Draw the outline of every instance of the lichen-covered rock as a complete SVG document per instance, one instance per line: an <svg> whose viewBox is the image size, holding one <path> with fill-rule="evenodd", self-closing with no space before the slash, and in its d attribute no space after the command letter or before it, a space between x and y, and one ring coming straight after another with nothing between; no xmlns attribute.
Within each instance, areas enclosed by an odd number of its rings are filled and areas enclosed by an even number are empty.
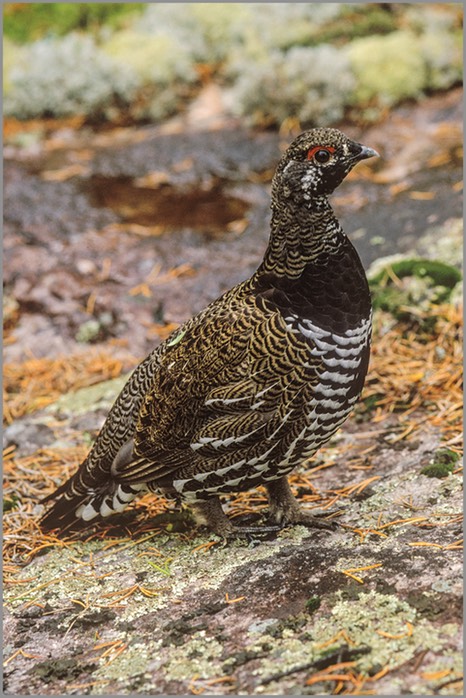
<svg viewBox="0 0 466 698"><path fill-rule="evenodd" d="M443 666L444 676L454 682L461 675L461 554L454 546L461 529L454 526L462 504L459 477L450 474L448 490L442 481L416 475L412 467L427 454L436 441L428 435L415 455L386 450L377 456L380 474L382 461L387 475L364 501L348 501L345 507L345 528L330 534L297 527L282 532L275 540L257 542L254 548L238 541L225 547L188 532L167 534L155 530L137 539L96 540L59 547L29 564L21 576L22 583L8 586L5 595L5 685L7 693L50 694L92 686L92 694L160 693L181 695L214 686L226 693L252 695L305 693L311 684L324 695L332 694L336 684L328 668L345 660L343 681L348 690L359 687L379 693L408 692L432 694L440 683L434 667ZM371 535L381 521L394 523ZM424 520L433 524L424 530L415 524ZM415 513L404 506L415 497ZM457 682L442 692L455 693Z"/></svg>

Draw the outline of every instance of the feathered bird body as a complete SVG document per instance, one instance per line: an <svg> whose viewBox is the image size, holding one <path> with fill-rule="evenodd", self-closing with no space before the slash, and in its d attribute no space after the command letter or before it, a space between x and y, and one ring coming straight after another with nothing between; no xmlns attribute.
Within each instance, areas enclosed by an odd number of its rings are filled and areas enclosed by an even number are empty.
<svg viewBox="0 0 466 698"><path fill-rule="evenodd" d="M141 490L161 491L194 505L213 530L226 536L234 530L219 504L218 495L264 484L268 492L272 517L278 522L309 522L310 516L299 508L289 489L285 476L322 446L348 417L362 389L368 365L371 324L371 306L367 282L359 257L334 215L326 197L359 160L377 154L333 129L315 129L300 135L281 158L272 186L272 235L263 261L254 275L223 295L173 333L136 368L115 403L93 447L75 475L51 496L59 498L41 522L44 527L65 526L80 518L88 520L122 510Z"/></svg>

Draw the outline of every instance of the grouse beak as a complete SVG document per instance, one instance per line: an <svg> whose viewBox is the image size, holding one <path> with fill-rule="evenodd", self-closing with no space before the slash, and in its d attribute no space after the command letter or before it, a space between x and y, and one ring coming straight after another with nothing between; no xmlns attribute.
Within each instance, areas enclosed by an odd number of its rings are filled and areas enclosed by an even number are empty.
<svg viewBox="0 0 466 698"><path fill-rule="evenodd" d="M379 153L374 149L366 146L361 145L361 150L359 154L357 156L357 160L359 161L365 159L367 159L373 157L380 157Z"/></svg>

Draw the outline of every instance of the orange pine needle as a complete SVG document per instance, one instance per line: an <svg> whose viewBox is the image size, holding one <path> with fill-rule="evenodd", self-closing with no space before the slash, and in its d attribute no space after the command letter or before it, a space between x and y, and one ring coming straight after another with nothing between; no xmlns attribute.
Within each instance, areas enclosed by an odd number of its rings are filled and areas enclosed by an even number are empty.
<svg viewBox="0 0 466 698"><path fill-rule="evenodd" d="M413 631L413 626L410 622L406 622L407 629L404 633L396 634L389 633L381 630L376 631L380 636L385 638L394 640L403 639L412 635Z"/></svg>
<svg viewBox="0 0 466 698"><path fill-rule="evenodd" d="M348 645L353 646L355 645L355 642L350 638L345 630L341 630L334 636L324 643L320 643L316 645L316 649L325 649L330 646L336 643L340 638L345 641Z"/></svg>
<svg viewBox="0 0 466 698"><path fill-rule="evenodd" d="M231 604L243 601L246 597L244 596L238 597L231 599L230 598L228 592L226 592L225 595L225 599L226 603Z"/></svg>
<svg viewBox="0 0 466 698"><path fill-rule="evenodd" d="M431 681L437 681L448 676L452 673L452 669L447 669L434 672L425 672L421 673L421 677L426 680Z"/></svg>

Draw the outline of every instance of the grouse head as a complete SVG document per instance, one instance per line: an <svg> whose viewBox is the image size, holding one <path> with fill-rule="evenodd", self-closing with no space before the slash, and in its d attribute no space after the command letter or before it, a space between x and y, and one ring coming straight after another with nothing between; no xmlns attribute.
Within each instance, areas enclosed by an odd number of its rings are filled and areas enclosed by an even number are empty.
<svg viewBox="0 0 466 698"><path fill-rule="evenodd" d="M330 128L316 128L302 133L292 142L280 160L274 179L274 191L282 197L291 198L298 202L308 201L314 198L331 194L355 165L360 161L378 155L377 151L352 140L336 129Z"/></svg>

